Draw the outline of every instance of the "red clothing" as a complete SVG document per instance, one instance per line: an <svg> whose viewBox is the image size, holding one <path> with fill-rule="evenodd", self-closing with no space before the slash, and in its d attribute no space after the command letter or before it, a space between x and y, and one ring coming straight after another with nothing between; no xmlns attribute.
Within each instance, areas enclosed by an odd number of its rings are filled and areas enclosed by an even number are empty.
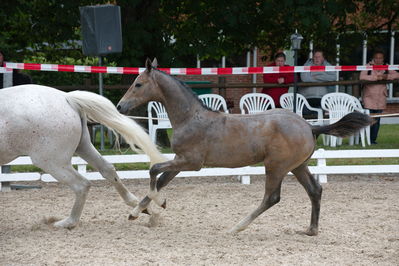
<svg viewBox="0 0 399 266"><path fill-rule="evenodd" d="M284 80L283 84L293 83L294 81L294 73L273 73L269 74L263 74L263 82L266 83L273 83L278 84L278 79L280 78L284 78ZM289 88L287 87L278 87L274 88L263 88L261 92L267 94L273 98L276 107L280 107L280 98L282 94L287 93ZM273 63L269 65L267 66L277 66L275 65L277 64ZM284 65L287 66L289 65Z"/></svg>

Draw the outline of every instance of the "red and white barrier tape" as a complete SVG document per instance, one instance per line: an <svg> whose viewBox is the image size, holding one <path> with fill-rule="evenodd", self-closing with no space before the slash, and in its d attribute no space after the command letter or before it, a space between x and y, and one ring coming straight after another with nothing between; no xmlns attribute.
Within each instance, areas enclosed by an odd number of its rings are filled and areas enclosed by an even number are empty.
<svg viewBox="0 0 399 266"><path fill-rule="evenodd" d="M145 120L152 120L165 121L169 121L169 119L167 118L153 118L138 116L127 116L132 119ZM369 116L373 118L390 117L399 117L399 113L394 113L390 114L372 115ZM324 118L326 119L308 119L305 121L312 122L327 121L331 120L328 118Z"/></svg>
<svg viewBox="0 0 399 266"><path fill-rule="evenodd" d="M276 73L287 73L316 72L337 71L335 72L346 71L380 70L399 70L399 65L380 65L366 66L360 65L358 66L294 66L272 67L241 67L219 68L157 68L160 70L172 75L222 75L253 74ZM121 74L139 74L145 70L145 68L135 67L117 67L95 66L65 65L49 64L27 63L17 63L5 62L5 68L14 69L19 69L45 71L73 72L86 73L98 73Z"/></svg>
<svg viewBox="0 0 399 266"><path fill-rule="evenodd" d="M14 70L10 68L0 67L0 73L12 73L12 70Z"/></svg>

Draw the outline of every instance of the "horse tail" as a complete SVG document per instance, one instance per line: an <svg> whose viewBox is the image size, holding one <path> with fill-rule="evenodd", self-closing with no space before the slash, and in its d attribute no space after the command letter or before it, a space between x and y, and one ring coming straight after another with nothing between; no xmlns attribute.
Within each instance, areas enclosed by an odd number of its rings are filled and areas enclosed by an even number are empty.
<svg viewBox="0 0 399 266"><path fill-rule="evenodd" d="M119 113L112 102L104 97L94 93L83 91L74 91L66 94L66 98L70 105L88 118L88 120L100 123L114 131L118 132L125 139L132 149L138 152L142 152L143 151L150 157L151 165L156 163L163 162L167 160L158 150L155 144L154 145L149 136L141 126L131 119ZM137 144L140 149L135 148Z"/></svg>
<svg viewBox="0 0 399 266"><path fill-rule="evenodd" d="M312 132L317 138L320 134L324 134L331 135L339 137L347 137L353 135L361 129L374 123L376 121L369 116L365 114L357 112L353 112L346 115L339 120L335 123L329 125L323 126L312 126Z"/></svg>

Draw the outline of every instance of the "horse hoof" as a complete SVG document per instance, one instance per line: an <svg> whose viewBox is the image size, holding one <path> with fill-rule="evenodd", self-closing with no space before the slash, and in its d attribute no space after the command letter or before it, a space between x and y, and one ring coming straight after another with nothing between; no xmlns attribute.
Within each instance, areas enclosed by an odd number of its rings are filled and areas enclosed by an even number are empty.
<svg viewBox="0 0 399 266"><path fill-rule="evenodd" d="M306 230L305 233L306 235L310 236L314 236L318 235L318 229L314 228L310 228Z"/></svg>
<svg viewBox="0 0 399 266"><path fill-rule="evenodd" d="M147 209L145 209L141 212L148 215L150 215L150 214Z"/></svg>
<svg viewBox="0 0 399 266"><path fill-rule="evenodd" d="M72 229L76 227L77 226L77 222L70 221L72 220L68 218L60 221L58 221L53 224L54 227L59 228L63 228L71 230Z"/></svg>
<svg viewBox="0 0 399 266"><path fill-rule="evenodd" d="M128 220L135 220L139 217L138 216L134 216L130 214L128 218Z"/></svg>
<svg viewBox="0 0 399 266"><path fill-rule="evenodd" d="M166 198L164 202L161 206L164 210L165 208L166 210Z"/></svg>
<svg viewBox="0 0 399 266"><path fill-rule="evenodd" d="M231 228L228 232L230 234L235 235L244 230L245 230L245 226L244 228L240 227L235 227Z"/></svg>

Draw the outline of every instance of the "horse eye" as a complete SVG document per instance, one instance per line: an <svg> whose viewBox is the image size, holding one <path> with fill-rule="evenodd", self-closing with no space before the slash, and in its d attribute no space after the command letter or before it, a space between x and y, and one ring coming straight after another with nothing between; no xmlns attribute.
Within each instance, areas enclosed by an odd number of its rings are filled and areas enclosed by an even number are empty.
<svg viewBox="0 0 399 266"><path fill-rule="evenodd" d="M141 87L143 85L140 83L136 83L135 86L137 88Z"/></svg>

